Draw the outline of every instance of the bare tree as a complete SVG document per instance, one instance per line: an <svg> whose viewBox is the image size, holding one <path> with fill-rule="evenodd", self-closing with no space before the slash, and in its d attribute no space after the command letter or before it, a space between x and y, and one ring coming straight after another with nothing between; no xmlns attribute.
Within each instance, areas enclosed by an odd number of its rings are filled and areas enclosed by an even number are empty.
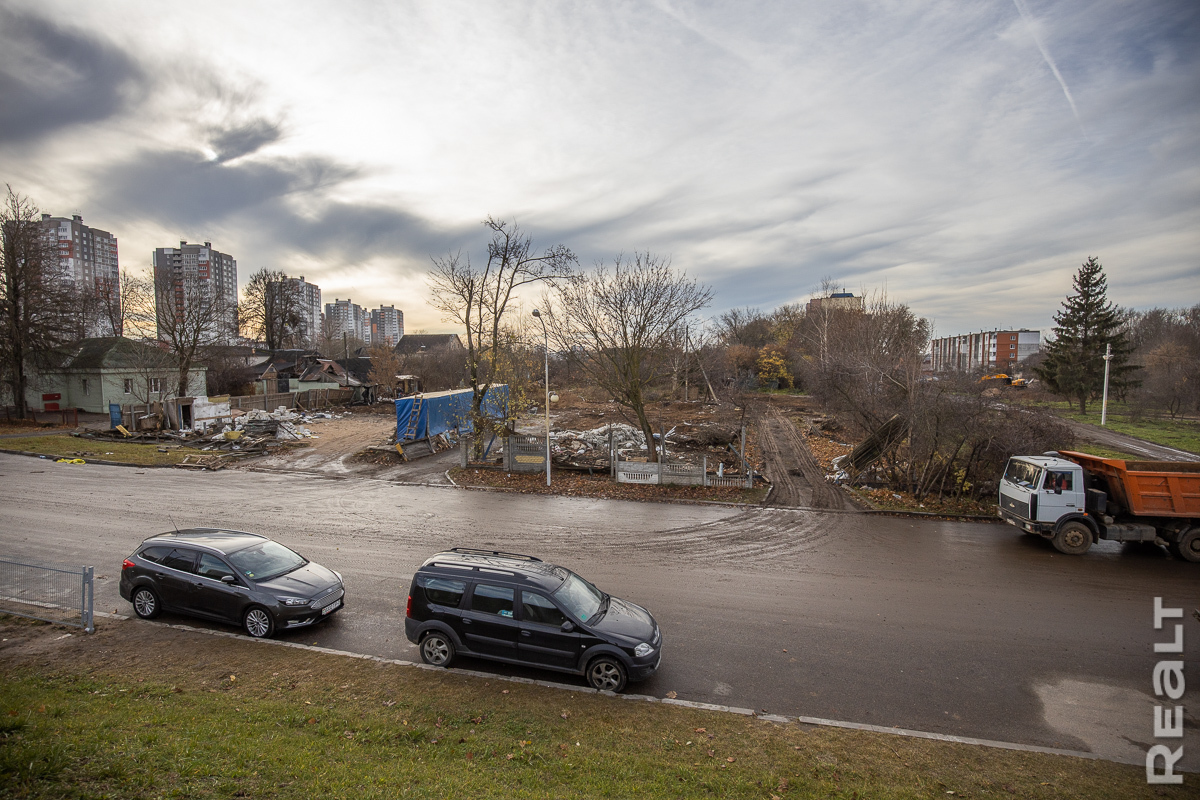
<svg viewBox="0 0 1200 800"><path fill-rule="evenodd" d="M0 218L0 236L2 243L0 254L0 372L12 396L18 418L25 418L27 411L26 392L38 366L44 364L54 348L68 341L72 332L67 312L71 307L72 291L59 272L57 249L43 236L39 209L26 197L17 194L9 186Z"/></svg>
<svg viewBox="0 0 1200 800"><path fill-rule="evenodd" d="M145 304L146 298L139 297L137 293L146 291L146 284L123 269L117 279L103 278L98 280L97 291L94 296L98 307L100 327L104 336L125 336L130 325L133 309Z"/></svg>
<svg viewBox="0 0 1200 800"><path fill-rule="evenodd" d="M264 268L252 275L245 291L243 303L239 307L239 319L248 336L264 342L269 350L298 346L301 333L302 321L301 301L298 286L282 272L269 270Z"/></svg>
<svg viewBox="0 0 1200 800"><path fill-rule="evenodd" d="M483 223L491 233L485 264L477 267L457 253L434 259L430 279L433 306L443 313L443 319L464 326L466 333L466 361L469 381L473 392L471 417L478 431L486 424L484 404L487 393L496 381L503 357L498 348L504 341L503 330L509 305L521 287L534 283L568 276L577 262L573 253L564 245L556 245L539 254L534 251L532 238L515 225L488 217Z"/></svg>
<svg viewBox="0 0 1200 800"><path fill-rule="evenodd" d="M147 334L153 331L159 341L177 360L175 394L180 397L189 395L189 373L206 347L225 344L234 332L229 329L231 310L220 293L205 283L182 281L177 283L169 272L164 270L147 279L139 279L135 292L130 295L129 315L133 327Z"/></svg>
<svg viewBox="0 0 1200 800"><path fill-rule="evenodd" d="M648 389L671 372L670 347L678 330L684 325L689 317L711 303L712 291L672 269L669 260L646 253L635 253L631 260L618 255L611 268L599 263L594 272L554 281L554 308L549 316L552 336L559 350L574 354L581 349L585 355L578 360L584 372L619 404L634 412L646 439L651 459L657 461L652 428L645 409Z"/></svg>
<svg viewBox="0 0 1200 800"><path fill-rule="evenodd" d="M369 382L378 385L381 389L379 397L391 398L396 396L396 390L399 383L397 377L400 373L401 367L401 360L394 347L390 346L385 342L373 344L367 349L367 354L371 361L368 377Z"/></svg>

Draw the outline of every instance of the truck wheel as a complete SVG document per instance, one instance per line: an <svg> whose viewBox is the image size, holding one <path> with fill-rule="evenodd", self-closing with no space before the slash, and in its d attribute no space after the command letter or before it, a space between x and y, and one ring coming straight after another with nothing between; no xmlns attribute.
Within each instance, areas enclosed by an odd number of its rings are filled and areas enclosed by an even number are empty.
<svg viewBox="0 0 1200 800"><path fill-rule="evenodd" d="M1173 554L1180 559L1192 562L1200 562L1200 527L1191 527L1183 532L1178 540L1170 544L1170 549Z"/></svg>
<svg viewBox="0 0 1200 800"><path fill-rule="evenodd" d="M1092 543L1092 532L1084 523L1072 521L1061 526L1052 539L1053 546L1062 553L1073 555L1081 555L1087 552Z"/></svg>

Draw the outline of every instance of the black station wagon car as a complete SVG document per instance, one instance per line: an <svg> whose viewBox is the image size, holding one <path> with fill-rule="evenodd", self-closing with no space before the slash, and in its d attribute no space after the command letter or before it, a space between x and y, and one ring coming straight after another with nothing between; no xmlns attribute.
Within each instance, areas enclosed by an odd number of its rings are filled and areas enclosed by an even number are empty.
<svg viewBox="0 0 1200 800"><path fill-rule="evenodd" d="M420 650L423 661L436 666L449 666L457 654L584 675L593 688L619 692L630 682L645 680L657 670L661 659L662 636L656 621L645 608L606 594L570 570L527 555L455 547L427 559L414 575L407 603L405 634Z"/></svg>
<svg viewBox="0 0 1200 800"><path fill-rule="evenodd" d="M269 637L277 630L308 626L327 618L344 605L344 588L341 574L308 560L288 548L264 536L238 531L203 528L168 532L145 540L123 563L119 587L122 598L131 602L138 617L152 619L164 610L241 625L251 637Z"/></svg>

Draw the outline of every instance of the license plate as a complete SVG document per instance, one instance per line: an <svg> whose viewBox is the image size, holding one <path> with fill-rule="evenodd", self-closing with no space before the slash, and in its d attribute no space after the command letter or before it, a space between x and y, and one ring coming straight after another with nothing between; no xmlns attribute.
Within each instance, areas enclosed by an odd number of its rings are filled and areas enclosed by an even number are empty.
<svg viewBox="0 0 1200 800"><path fill-rule="evenodd" d="M321 615L326 615L338 609L342 606L342 602L343 601L339 600L331 605L321 610Z"/></svg>

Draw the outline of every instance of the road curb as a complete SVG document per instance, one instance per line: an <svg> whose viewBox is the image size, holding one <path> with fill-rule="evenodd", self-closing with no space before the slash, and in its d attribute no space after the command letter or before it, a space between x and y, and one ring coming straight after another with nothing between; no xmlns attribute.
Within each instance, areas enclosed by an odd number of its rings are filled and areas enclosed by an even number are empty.
<svg viewBox="0 0 1200 800"><path fill-rule="evenodd" d="M670 698L659 698L648 695L622 694L550 681L501 675L473 670L443 668L401 659L393 659L331 648L272 639L253 639L236 632L198 628L188 625L144 620L114 613L96 612L96 617L155 625L185 632L216 636L264 646L277 646L404 667L410 667L445 674L535 686L574 693L599 694L627 701L653 703L754 718L760 721L780 725L794 724L855 730L989 748L1069 757L1139 766L1145 765L1142 760L1105 757L1095 753L962 736L814 717L770 714L764 711Z"/></svg>

